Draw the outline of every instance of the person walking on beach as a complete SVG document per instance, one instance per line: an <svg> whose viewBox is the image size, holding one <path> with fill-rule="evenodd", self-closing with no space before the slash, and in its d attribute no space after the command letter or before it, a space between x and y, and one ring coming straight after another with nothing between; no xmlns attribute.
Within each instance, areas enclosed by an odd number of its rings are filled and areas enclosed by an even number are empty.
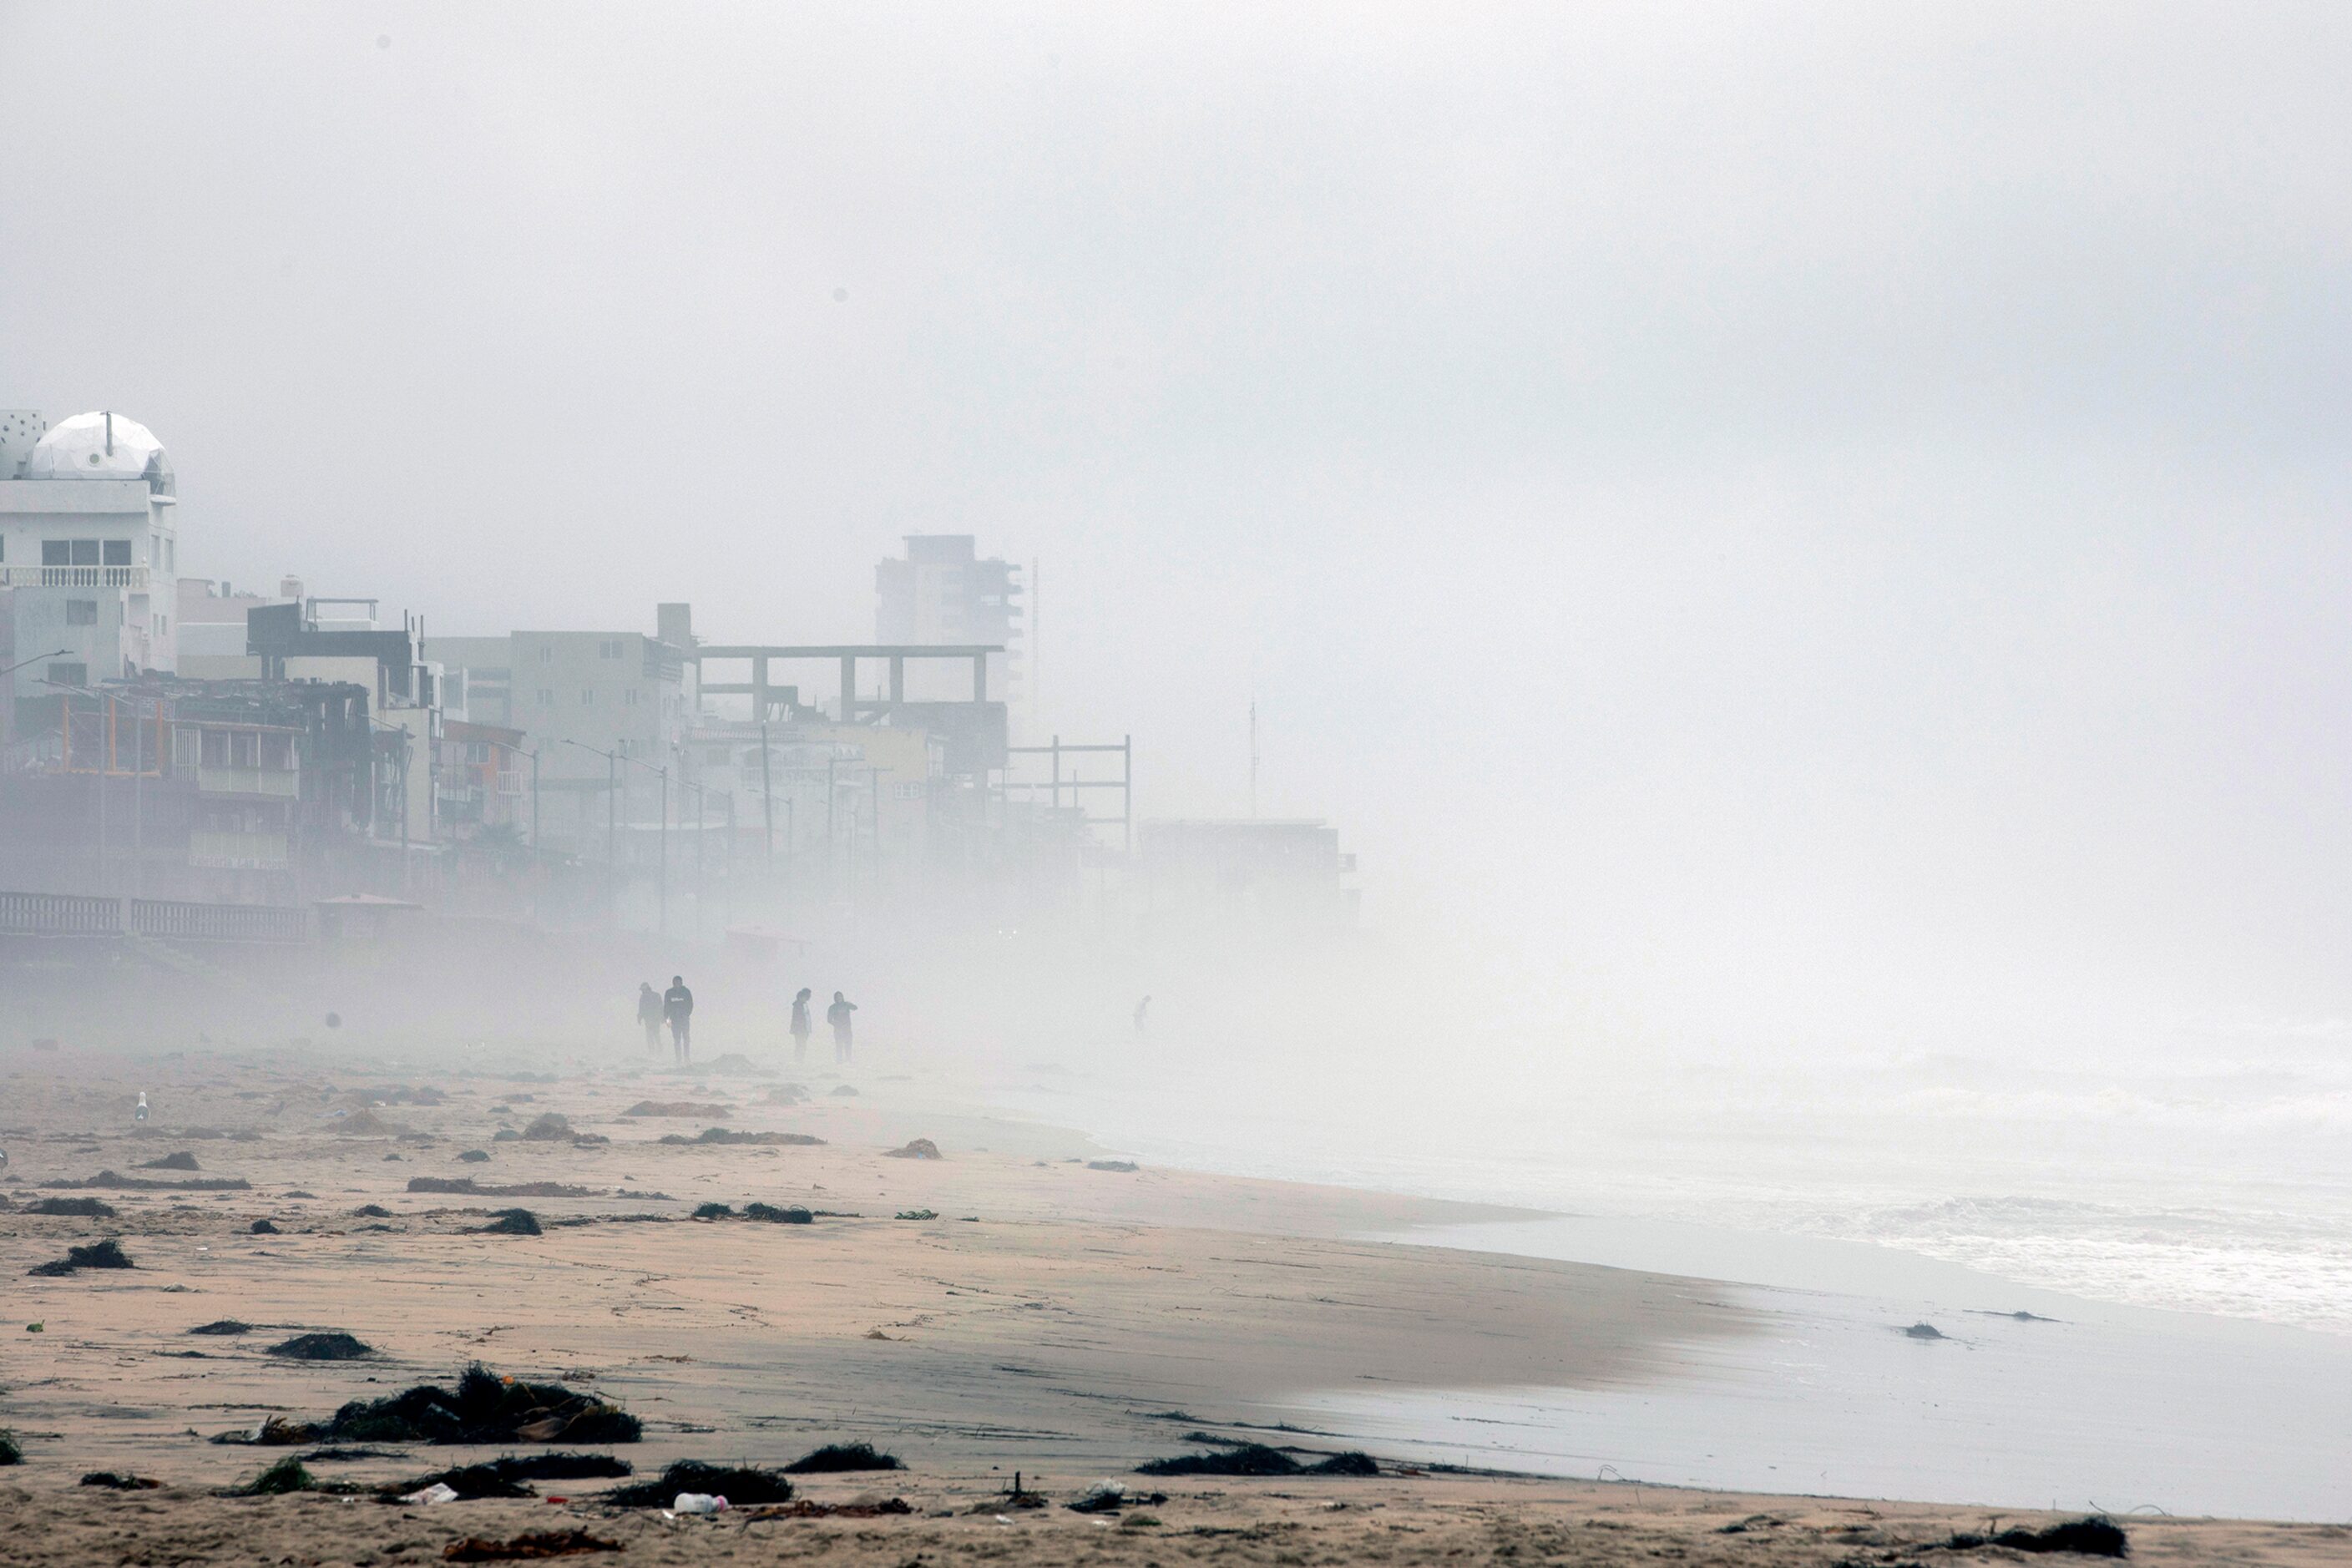
<svg viewBox="0 0 2352 1568"><path fill-rule="evenodd" d="M664 1002L661 994L656 992L649 982L641 982L637 1002L637 1017L644 1032L646 1047L649 1052L657 1053L664 1017Z"/></svg>
<svg viewBox="0 0 2352 1568"><path fill-rule="evenodd" d="M809 1006L813 994L811 988L803 987L799 990L793 1002L790 1032L793 1041L796 1065L803 1059L808 1040L813 1031L813 1024Z"/></svg>
<svg viewBox="0 0 2352 1568"><path fill-rule="evenodd" d="M662 1008L672 1033L677 1064L682 1066L690 1061L690 1030L694 1002L693 994L685 985L681 975L674 975L669 989L662 995Z"/></svg>
<svg viewBox="0 0 2352 1568"><path fill-rule="evenodd" d="M852 1016L857 1005L847 1001L842 992L836 990L827 1014L834 1036L837 1063L847 1063L853 1056L853 1036Z"/></svg>

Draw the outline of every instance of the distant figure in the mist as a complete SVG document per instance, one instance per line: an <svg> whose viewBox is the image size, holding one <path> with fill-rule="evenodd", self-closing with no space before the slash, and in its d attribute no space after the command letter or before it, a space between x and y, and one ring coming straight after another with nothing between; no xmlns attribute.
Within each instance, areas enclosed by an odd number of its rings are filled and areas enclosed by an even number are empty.
<svg viewBox="0 0 2352 1568"><path fill-rule="evenodd" d="M827 1014L828 1020L833 1031L837 1063L845 1063L853 1058L853 1028L852 1016L857 1005L847 1001L842 992L836 990Z"/></svg>
<svg viewBox="0 0 2352 1568"><path fill-rule="evenodd" d="M1147 994L1138 1003L1133 1015L1133 1025L1137 1033L1141 1034L1147 1032L1151 997Z"/></svg>
<svg viewBox="0 0 2352 1568"><path fill-rule="evenodd" d="M809 1005L813 996L812 989L803 987L795 995L793 1004L790 1030L793 1042L796 1064L803 1059L807 1044L813 1030L813 1022Z"/></svg>
<svg viewBox="0 0 2352 1568"><path fill-rule="evenodd" d="M677 1063L683 1066L690 1060L691 1040L691 1016L694 1010L694 999L691 991L685 985L681 975L674 975L670 986L661 998L663 1015L671 1028Z"/></svg>
<svg viewBox="0 0 2352 1568"><path fill-rule="evenodd" d="M657 1053L665 1012L664 999L661 994L656 992L649 982L641 982L636 1008L637 1016L644 1032L646 1047L649 1052Z"/></svg>

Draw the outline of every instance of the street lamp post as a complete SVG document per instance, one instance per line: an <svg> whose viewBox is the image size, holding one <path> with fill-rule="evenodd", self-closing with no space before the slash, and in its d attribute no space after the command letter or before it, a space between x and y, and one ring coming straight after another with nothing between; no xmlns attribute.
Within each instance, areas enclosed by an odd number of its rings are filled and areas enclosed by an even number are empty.
<svg viewBox="0 0 2352 1568"><path fill-rule="evenodd" d="M667 766L657 767L623 751L608 752L565 737L562 742L606 758L608 762L608 803L617 777L617 765L624 761L655 773L661 782L661 815L658 880L660 918L659 928L664 937L667 935L667 859L668 770ZM614 860L608 804L608 865Z"/></svg>
<svg viewBox="0 0 2352 1568"><path fill-rule="evenodd" d="M607 801L608 808L607 879L608 909L614 924L618 924L618 883L616 841L616 795L619 755L563 736L559 742L604 757L608 763ZM536 854L538 833L536 792L534 805L533 846ZM536 756L534 752L534 792L537 788Z"/></svg>

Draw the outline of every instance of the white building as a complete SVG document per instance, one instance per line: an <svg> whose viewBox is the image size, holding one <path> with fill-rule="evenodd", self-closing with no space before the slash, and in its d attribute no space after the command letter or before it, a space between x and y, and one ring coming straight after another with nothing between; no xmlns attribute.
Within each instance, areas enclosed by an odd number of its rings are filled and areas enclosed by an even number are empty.
<svg viewBox="0 0 2352 1568"><path fill-rule="evenodd" d="M877 642L887 645L970 645L1003 647L1005 653L989 658L988 688L1007 702L1021 700L1023 626L1021 567L1001 558L978 558L974 535L907 535L905 558L884 559L877 567ZM918 667L906 695L915 700L951 700L966 694L953 686L954 673L942 667Z"/></svg>
<svg viewBox="0 0 2352 1568"><path fill-rule="evenodd" d="M444 669L444 686L465 692L467 721L523 731L539 758L545 841L601 858L623 825L662 822L658 770L668 769L674 781L689 776L693 761L679 750L690 712L692 687L680 646L636 632L518 631L503 637L435 637L423 640L419 656ZM673 783L668 806L672 822L684 798L683 785Z"/></svg>
<svg viewBox="0 0 2352 1568"><path fill-rule="evenodd" d="M10 702L49 695L57 686L81 686L149 670L175 671L176 497L173 469L162 445L144 426L110 410L76 416L50 427L39 414L0 410L0 588L5 591L14 638L0 665L27 661L7 679Z"/></svg>

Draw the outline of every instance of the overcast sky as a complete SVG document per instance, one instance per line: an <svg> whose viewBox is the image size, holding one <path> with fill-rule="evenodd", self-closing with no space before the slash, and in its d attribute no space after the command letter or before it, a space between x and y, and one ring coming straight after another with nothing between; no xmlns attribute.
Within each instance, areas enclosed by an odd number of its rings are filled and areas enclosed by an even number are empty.
<svg viewBox="0 0 2352 1568"><path fill-rule="evenodd" d="M1467 1009L1628 1035L1919 1042L2312 1023L2352 1013L2347 309L2352 11L2337 5L2000 5L1425 6L0 5L0 405L119 409L153 426L180 471L186 570L382 598L449 633L553 626L650 628L655 599L689 598L705 636L775 640L869 637L873 564L906 531L975 531L990 551L1042 562L1042 721L1073 737L1138 736L1151 815L1241 810L1248 703L1262 707L1265 807L1339 823L1382 931L1443 938Z"/></svg>

